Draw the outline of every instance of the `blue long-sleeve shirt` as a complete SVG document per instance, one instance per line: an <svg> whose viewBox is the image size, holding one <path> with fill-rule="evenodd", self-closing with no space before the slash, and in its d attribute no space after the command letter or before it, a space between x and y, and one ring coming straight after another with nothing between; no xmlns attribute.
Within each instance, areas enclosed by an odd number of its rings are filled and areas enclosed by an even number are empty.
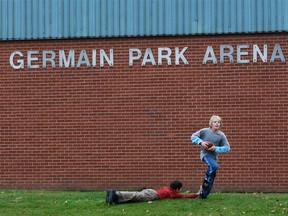
<svg viewBox="0 0 288 216"><path fill-rule="evenodd" d="M205 155L208 154L210 155L217 160L218 160L218 153L230 152L230 145L227 139L225 134L221 131L219 131L215 133L210 129L212 128L203 128L193 134L192 133L191 140L194 144L200 145L201 142L205 141L209 141L213 143L216 147L215 151L213 152L211 152L205 149L201 146L201 150L200 155L201 161Z"/></svg>

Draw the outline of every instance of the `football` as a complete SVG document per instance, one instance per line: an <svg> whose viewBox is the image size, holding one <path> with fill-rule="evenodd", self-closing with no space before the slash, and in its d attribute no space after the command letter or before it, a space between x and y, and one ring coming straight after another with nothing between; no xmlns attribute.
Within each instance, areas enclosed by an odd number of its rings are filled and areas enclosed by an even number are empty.
<svg viewBox="0 0 288 216"><path fill-rule="evenodd" d="M214 144L212 142L208 141L207 140L207 145L208 149L212 147Z"/></svg>

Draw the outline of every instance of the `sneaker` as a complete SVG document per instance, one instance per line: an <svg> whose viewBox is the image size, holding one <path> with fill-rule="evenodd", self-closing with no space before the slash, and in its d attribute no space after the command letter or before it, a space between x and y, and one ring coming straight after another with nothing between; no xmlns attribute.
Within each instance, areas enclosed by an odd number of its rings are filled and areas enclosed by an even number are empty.
<svg viewBox="0 0 288 216"><path fill-rule="evenodd" d="M106 191L106 204L108 205L113 203L112 194L112 190L110 189Z"/></svg>
<svg viewBox="0 0 288 216"><path fill-rule="evenodd" d="M199 194L199 198L204 199L208 198L206 197L208 196L204 196L203 193L203 188L204 187L200 186L200 189L197 194Z"/></svg>
<svg viewBox="0 0 288 216"><path fill-rule="evenodd" d="M118 203L118 195L116 194L116 190L112 190L112 197L113 203Z"/></svg>
<svg viewBox="0 0 288 216"><path fill-rule="evenodd" d="M201 193L200 192L199 198L202 199L206 199L208 197L206 196L205 196Z"/></svg>
<svg viewBox="0 0 288 216"><path fill-rule="evenodd" d="M110 189L106 191L106 203L107 205L115 203L119 202L118 201L118 197L116 193L116 190Z"/></svg>
<svg viewBox="0 0 288 216"><path fill-rule="evenodd" d="M109 196L110 190L106 190L106 205L110 204L109 203Z"/></svg>

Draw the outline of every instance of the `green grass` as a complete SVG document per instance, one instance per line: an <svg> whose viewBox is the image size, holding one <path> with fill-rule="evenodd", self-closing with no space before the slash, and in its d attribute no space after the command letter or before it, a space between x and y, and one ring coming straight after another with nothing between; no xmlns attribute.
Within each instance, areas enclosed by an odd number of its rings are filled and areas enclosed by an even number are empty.
<svg viewBox="0 0 288 216"><path fill-rule="evenodd" d="M288 215L288 193L263 193L258 194L240 193L211 193L208 198L204 200L198 199L186 199L158 200L149 205L147 202L122 204L106 206L105 201L105 191L89 192L67 191L38 191L16 190L0 190L0 216L17 216L21 215L25 216L32 215L39 216L43 215L48 216L63 216L67 215L84 216L92 215L103 216L108 215L143 216L141 215L150 216L150 215L157 216L178 216L212 216L221 215L225 216L240 215L264 216L273 215Z"/></svg>

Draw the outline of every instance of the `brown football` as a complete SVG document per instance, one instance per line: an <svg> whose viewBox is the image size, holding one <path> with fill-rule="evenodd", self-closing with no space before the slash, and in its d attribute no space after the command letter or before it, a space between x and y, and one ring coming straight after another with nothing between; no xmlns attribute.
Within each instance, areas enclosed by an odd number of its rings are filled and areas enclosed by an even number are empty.
<svg viewBox="0 0 288 216"><path fill-rule="evenodd" d="M208 141L207 140L207 145L208 149L212 147L214 144L212 142Z"/></svg>

